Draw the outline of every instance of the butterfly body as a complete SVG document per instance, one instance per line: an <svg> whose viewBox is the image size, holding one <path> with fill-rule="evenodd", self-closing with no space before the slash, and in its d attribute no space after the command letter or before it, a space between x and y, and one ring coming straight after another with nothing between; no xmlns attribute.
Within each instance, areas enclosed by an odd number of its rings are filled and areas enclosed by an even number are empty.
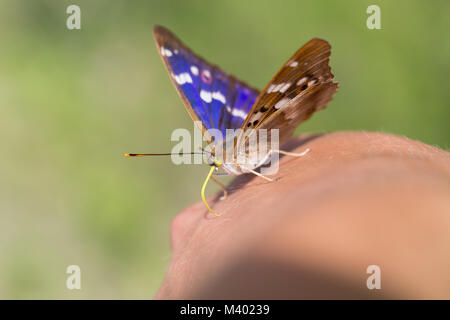
<svg viewBox="0 0 450 320"><path fill-rule="evenodd" d="M262 156L256 152L254 153L244 152L246 153L237 153L234 158L235 159L229 160L227 158L219 157L218 159L216 155L214 158L214 163L220 163L219 167L223 169L227 173L231 175L239 175L251 172L253 170L257 169L269 160L270 154L266 153ZM245 162L240 162L236 159L241 159L245 157Z"/></svg>

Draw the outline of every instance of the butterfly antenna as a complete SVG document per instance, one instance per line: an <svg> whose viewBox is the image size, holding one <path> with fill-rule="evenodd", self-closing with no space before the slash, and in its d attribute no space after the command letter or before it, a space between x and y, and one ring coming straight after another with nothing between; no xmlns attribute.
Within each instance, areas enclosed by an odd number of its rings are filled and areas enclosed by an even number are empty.
<svg viewBox="0 0 450 320"><path fill-rule="evenodd" d="M204 154L204 152L191 152L187 153L151 153L153 154L147 153L142 154L130 153L126 153L125 156L128 157L134 157L151 156L166 156L177 155L181 155L179 156L190 154L188 155L197 154Z"/></svg>
<svg viewBox="0 0 450 320"><path fill-rule="evenodd" d="M205 180L201 189L201 197L203 202L210 212L216 216L220 216L221 215L217 213L211 209L207 202L205 198L205 192L206 186L212 175L216 167L215 166L211 166L211 168Z"/></svg>
<svg viewBox="0 0 450 320"><path fill-rule="evenodd" d="M221 215L217 213L211 209L207 202L205 198L205 192L206 186L208 182L211 178L214 171L217 165L216 164L212 166L203 184L201 191L201 197L203 202L210 212L216 216L220 216ZM196 154L203 154L208 151L202 150L202 152L179 153L160 153L152 154L148 153L144 154L128 153L125 154L126 157L132 157L153 156L164 156L175 155ZM224 189L225 197L226 195L226 191L222 184L222 188Z"/></svg>

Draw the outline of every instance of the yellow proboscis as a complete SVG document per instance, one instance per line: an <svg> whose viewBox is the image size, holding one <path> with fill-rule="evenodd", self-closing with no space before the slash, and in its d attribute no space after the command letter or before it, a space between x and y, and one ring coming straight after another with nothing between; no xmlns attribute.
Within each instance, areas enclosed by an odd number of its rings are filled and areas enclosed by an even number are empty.
<svg viewBox="0 0 450 320"><path fill-rule="evenodd" d="M202 200L209 211L216 216L220 216L221 215L217 213L211 209L207 202L205 198L205 191L207 183L210 179L216 167L216 166L213 165L210 170L205 180L201 190L201 196Z"/></svg>

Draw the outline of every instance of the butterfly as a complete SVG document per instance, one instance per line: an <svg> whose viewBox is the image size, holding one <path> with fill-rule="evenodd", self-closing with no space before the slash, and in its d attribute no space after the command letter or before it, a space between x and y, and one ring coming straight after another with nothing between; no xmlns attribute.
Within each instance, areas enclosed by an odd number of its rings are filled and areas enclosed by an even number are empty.
<svg viewBox="0 0 450 320"><path fill-rule="evenodd" d="M270 149L261 156L246 149L259 130L264 129L269 130L278 129L279 146L291 137L299 124L310 117L314 112L325 107L337 89L338 83L333 82L333 75L328 64L331 47L325 40L314 38L308 42L295 52L261 91L252 87L203 59L181 42L172 32L161 26L155 26L153 31L157 48L171 79L189 114L201 131L208 144L212 146L210 154L211 169L203 185L201 193L202 199L209 211L217 215L209 206L205 199L204 193L207 182L210 178L220 185L226 194L226 189L211 176L219 166L228 174L237 175L249 172L271 181L271 179L254 170L266 163L268 157L275 152L295 156L303 156L309 149L299 154ZM226 137L227 129L239 129L237 134L225 146L228 157L217 151L223 147L226 139L218 140L211 133L212 129ZM235 160L242 157L247 160L243 163ZM127 154L128 156L149 155L154 154Z"/></svg>

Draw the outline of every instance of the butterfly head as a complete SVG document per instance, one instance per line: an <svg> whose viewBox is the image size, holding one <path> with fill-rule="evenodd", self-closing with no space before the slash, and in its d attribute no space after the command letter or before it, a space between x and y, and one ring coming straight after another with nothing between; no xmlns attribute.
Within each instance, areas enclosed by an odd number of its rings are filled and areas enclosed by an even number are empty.
<svg viewBox="0 0 450 320"><path fill-rule="evenodd" d="M223 160L217 157L213 154L210 154L207 160L208 165L213 166L217 168L221 167L223 164L224 163Z"/></svg>

